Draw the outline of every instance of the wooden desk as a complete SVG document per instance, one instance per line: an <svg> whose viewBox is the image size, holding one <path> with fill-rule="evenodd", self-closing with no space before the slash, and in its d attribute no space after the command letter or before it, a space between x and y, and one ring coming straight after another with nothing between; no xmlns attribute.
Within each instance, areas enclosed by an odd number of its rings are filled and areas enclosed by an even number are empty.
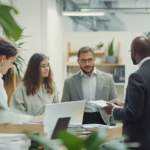
<svg viewBox="0 0 150 150"><path fill-rule="evenodd" d="M121 138L122 136L122 126L110 126L107 130L107 135L108 133L107 139L110 140L117 138Z"/></svg>
<svg viewBox="0 0 150 150"><path fill-rule="evenodd" d="M0 124L0 133L22 133L26 132L33 133L39 133L40 136L43 136L44 134L44 125L42 124Z"/></svg>
<svg viewBox="0 0 150 150"><path fill-rule="evenodd" d="M109 135L107 137L108 141L114 140L122 137L122 126L111 126L107 129L106 133ZM85 139L90 135L77 135L81 138ZM61 146L59 150L68 150L65 146Z"/></svg>
<svg viewBox="0 0 150 150"><path fill-rule="evenodd" d="M110 126L106 131L108 141L109 140L113 140L114 139L121 138L122 136L122 126ZM89 136L87 135L80 135L78 136L84 139L85 139Z"/></svg>
<svg viewBox="0 0 150 150"><path fill-rule="evenodd" d="M39 133L40 136L43 136L44 134L44 125L42 124L0 124L0 133L21 133L25 132L34 133ZM111 126L113 127L109 127L107 130L107 135L108 133L107 139L110 140L117 138L123 137L122 136L122 126L118 127L119 126ZM89 136L87 135L80 135L79 137L83 138L87 138Z"/></svg>

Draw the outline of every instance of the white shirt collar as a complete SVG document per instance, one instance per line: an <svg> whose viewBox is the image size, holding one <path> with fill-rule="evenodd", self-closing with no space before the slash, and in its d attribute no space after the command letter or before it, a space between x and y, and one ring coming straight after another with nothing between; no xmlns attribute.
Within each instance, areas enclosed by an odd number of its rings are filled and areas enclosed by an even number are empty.
<svg viewBox="0 0 150 150"><path fill-rule="evenodd" d="M94 69L91 75L93 74L97 75L96 67L94 67ZM82 70L81 69L81 78L84 74Z"/></svg>
<svg viewBox="0 0 150 150"><path fill-rule="evenodd" d="M0 73L0 77L2 78L3 76L4 75Z"/></svg>
<svg viewBox="0 0 150 150"><path fill-rule="evenodd" d="M139 69L141 67L144 62L150 59L150 57L145 57L147 58L142 59L138 65Z"/></svg>

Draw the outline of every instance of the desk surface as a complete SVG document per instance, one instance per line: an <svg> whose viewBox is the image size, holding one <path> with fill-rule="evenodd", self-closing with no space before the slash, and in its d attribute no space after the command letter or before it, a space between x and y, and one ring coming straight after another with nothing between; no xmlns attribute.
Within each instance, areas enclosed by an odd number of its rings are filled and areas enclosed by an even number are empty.
<svg viewBox="0 0 150 150"><path fill-rule="evenodd" d="M40 136L43 136L44 134L44 125L42 124L0 124L0 133L22 133L26 132L33 133L39 133Z"/></svg>

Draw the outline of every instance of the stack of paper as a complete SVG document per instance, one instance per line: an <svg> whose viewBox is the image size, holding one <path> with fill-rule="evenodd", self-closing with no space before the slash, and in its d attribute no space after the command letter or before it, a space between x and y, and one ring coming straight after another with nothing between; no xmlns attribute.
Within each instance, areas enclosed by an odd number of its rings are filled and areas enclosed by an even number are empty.
<svg viewBox="0 0 150 150"><path fill-rule="evenodd" d="M106 128L106 130L109 126L108 125L98 124L83 124L82 127L83 128L87 131L91 131L98 130L100 128Z"/></svg>
<svg viewBox="0 0 150 150"><path fill-rule="evenodd" d="M25 150L29 149L29 148L31 144L31 140L27 139L23 139L27 137L26 136L25 134L9 134L5 133L7 134L1 134L0 132L0 149L5 150L15 150L13 149L21 150Z"/></svg>

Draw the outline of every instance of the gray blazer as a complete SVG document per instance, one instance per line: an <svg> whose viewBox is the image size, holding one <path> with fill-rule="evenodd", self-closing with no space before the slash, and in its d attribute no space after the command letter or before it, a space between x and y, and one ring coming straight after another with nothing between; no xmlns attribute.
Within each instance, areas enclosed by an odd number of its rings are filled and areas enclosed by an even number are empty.
<svg viewBox="0 0 150 150"><path fill-rule="evenodd" d="M112 78L111 75L105 73L97 69L97 76L96 93L96 100L102 100L109 101L117 98L117 94L115 86ZM63 93L62 97L61 102L74 101L79 100L83 100L83 92L81 82L81 73L80 71L78 72L72 76L66 79L64 83ZM99 109L99 111L105 123L109 125L115 125L115 121L113 117L106 114L104 110Z"/></svg>
<svg viewBox="0 0 150 150"><path fill-rule="evenodd" d="M43 114L45 109L45 106L46 104L57 103L59 102L58 93L56 86L55 87L55 93L51 95L52 94L47 93L47 91L44 87L44 91L43 94L41 89L34 94L36 95L32 95L32 94L28 96L26 94L26 89L22 82L19 85L14 92L11 98L10 103L10 107L11 111L12 111L18 114L27 114L33 116L38 116Z"/></svg>

